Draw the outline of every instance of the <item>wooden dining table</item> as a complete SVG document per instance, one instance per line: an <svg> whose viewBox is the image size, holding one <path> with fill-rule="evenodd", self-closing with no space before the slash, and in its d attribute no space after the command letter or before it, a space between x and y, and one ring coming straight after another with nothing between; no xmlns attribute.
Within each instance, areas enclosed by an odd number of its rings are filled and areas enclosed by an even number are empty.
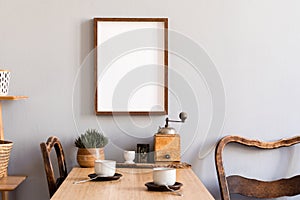
<svg viewBox="0 0 300 200"><path fill-rule="evenodd" d="M152 182L152 169L138 168L117 168L117 173L122 175L120 179L108 181L92 181L76 184L74 182L82 180L89 179L88 175L94 173L94 168L84 168L74 167L71 171L63 183L52 197L51 200L97 200L106 199L117 200L160 200L187 199L192 200L196 199L207 200L215 199L213 197L192 170L191 168L177 169L176 172L177 182L183 183L179 191L184 196L180 196L174 192L168 191L149 191L145 185L145 183Z"/></svg>

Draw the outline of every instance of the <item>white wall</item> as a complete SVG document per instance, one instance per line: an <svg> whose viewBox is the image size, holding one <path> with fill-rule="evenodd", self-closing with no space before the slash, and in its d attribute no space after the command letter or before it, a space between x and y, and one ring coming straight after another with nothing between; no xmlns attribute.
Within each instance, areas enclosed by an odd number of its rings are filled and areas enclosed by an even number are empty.
<svg viewBox="0 0 300 200"><path fill-rule="evenodd" d="M134 148L137 142L146 142L150 143L158 125L163 125L164 116L150 118L144 117L133 117L135 124L128 125L130 121L125 117L96 117L93 112L93 69L88 56L93 47L92 18L102 16L123 16L168 17L170 21L169 28L187 36L206 50L220 74L226 94L226 118L222 135L235 134L258 139L270 140L292 136L299 133L300 108L299 69L300 36L299 13L300 2L296 0L232 0L222 1L212 0L164 1L154 0L150 1L140 0L110 1L98 0L81 1L77 0L54 1L29 0L25 1L11 0L0 0L0 68L12 70L10 94L30 96L28 100L13 102L3 102L3 114L5 129L5 137L14 143L9 169L9 174L26 174L29 178L13 194L18 200L33 199L39 200L48 198L48 193L39 146L40 142L45 141L49 135L57 135L63 142L69 170L76 164L75 157L76 149L73 145L74 138L87 128L101 128L111 141L106 150L107 157L122 161L122 149ZM200 92L192 94L199 98L198 109L194 110L195 96L183 95L179 89L180 85L174 77L170 77L170 85L178 94L170 95L170 117L176 118L181 108L190 114L187 123L178 128L182 137L183 160L192 164L194 170L214 196L219 199L218 187L214 163L213 151L203 159L198 159L200 146L210 146L217 141L219 133L208 135L209 122L212 112L209 96L202 79L190 88L198 88ZM227 150L229 164L238 164L237 170L250 173L252 177L256 171L268 178L296 173L298 165L288 151L273 152L266 155L257 154L253 156L246 152L247 156L243 160L233 146ZM170 63L176 67L183 61L171 56ZM260 164L255 166L248 162L253 160ZM271 164L266 164L271 158L275 158ZM183 76L192 77L192 73Z"/></svg>

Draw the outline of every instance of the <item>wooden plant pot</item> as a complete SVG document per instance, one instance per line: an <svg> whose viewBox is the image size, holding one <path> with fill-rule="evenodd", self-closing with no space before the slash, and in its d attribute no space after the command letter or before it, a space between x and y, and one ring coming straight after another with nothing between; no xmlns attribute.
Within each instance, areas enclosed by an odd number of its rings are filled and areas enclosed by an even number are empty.
<svg viewBox="0 0 300 200"><path fill-rule="evenodd" d="M78 164L82 167L94 167L94 161L97 159L104 160L105 158L104 152L104 148L87 148L89 149L83 148L78 148L77 155L77 160Z"/></svg>

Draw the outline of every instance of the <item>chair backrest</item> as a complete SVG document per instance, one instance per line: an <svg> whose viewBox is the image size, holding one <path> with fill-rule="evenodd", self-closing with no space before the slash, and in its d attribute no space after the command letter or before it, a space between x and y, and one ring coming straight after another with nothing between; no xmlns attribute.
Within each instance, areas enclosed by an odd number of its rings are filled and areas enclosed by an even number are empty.
<svg viewBox="0 0 300 200"><path fill-rule="evenodd" d="M54 136L50 136L52 137L49 137L46 143L41 143L40 146L44 162L44 166L47 179L50 197L51 198L53 194L54 194L62 182L64 181L67 176L67 170L66 165L65 158L62 146L58 138ZM55 176L50 156L51 151L53 148L55 149L59 171L59 176L56 180Z"/></svg>
<svg viewBox="0 0 300 200"><path fill-rule="evenodd" d="M292 196L300 194L300 175L289 178L271 181L264 181L252 179L237 175L226 176L224 169L223 162L223 151L225 146L229 143L238 143L250 147L254 147L262 149L274 149L282 147L288 147L300 143L300 137L295 137L287 139L284 139L272 142L263 142L256 140L251 140L237 136L226 136L218 142L215 153L215 160L221 194L222 200L230 200L230 194L239 194L250 197L261 198L274 198L286 196Z"/></svg>

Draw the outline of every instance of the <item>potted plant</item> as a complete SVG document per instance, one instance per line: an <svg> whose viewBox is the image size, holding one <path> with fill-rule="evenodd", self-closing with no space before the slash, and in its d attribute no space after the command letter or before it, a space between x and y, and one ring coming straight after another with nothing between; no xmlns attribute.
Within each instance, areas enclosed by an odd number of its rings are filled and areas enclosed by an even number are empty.
<svg viewBox="0 0 300 200"><path fill-rule="evenodd" d="M106 137L101 133L94 129L89 129L84 133L82 134L75 139L75 146L78 147L77 156L77 160L78 164L82 167L94 167L94 161L97 159L105 160L104 149L105 145L106 146L108 142L108 138Z"/></svg>

